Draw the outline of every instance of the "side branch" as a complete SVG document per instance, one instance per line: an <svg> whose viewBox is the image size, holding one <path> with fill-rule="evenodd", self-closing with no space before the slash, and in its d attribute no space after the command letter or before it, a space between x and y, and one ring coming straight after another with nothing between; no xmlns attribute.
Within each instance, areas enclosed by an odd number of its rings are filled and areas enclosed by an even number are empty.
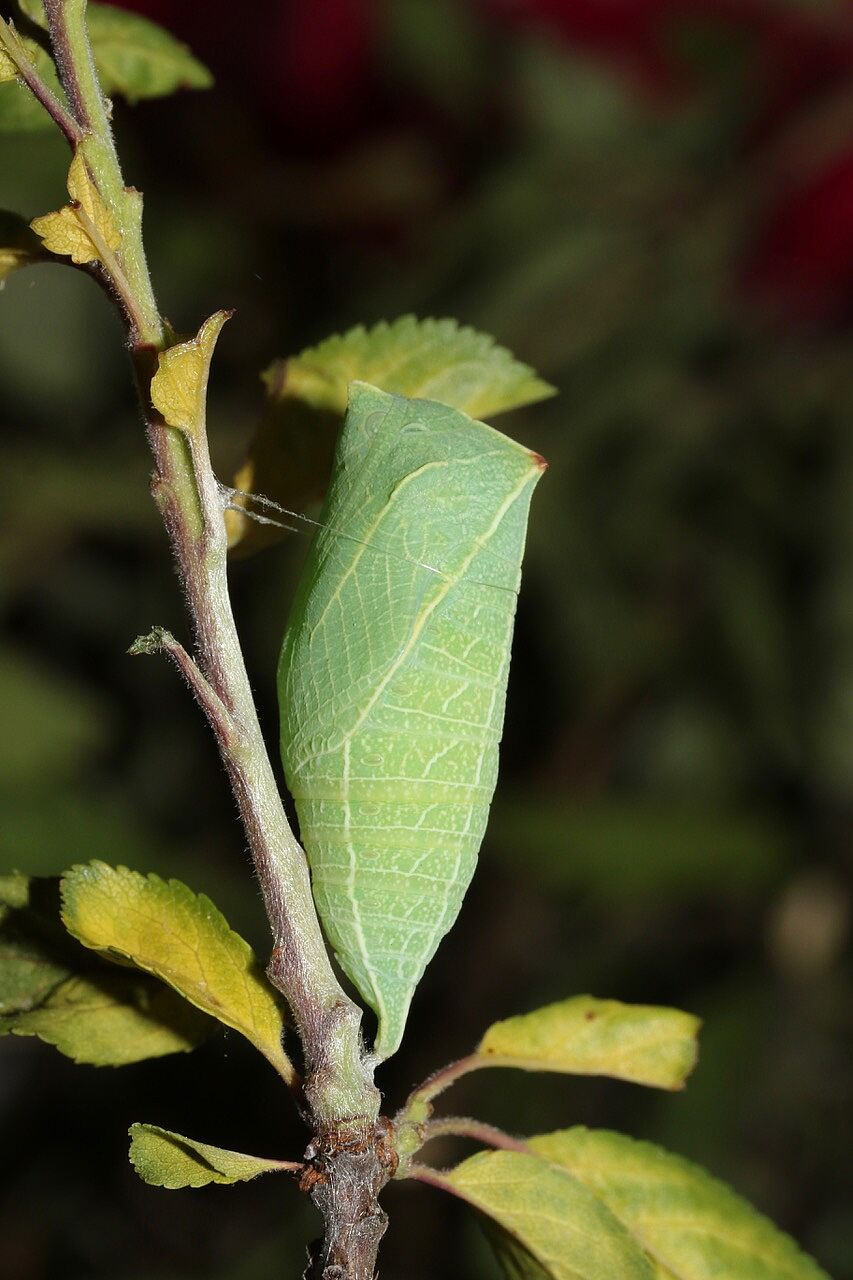
<svg viewBox="0 0 853 1280"><path fill-rule="evenodd" d="M138 637L127 651L130 656L149 655L164 652L172 659L204 712L222 750L227 749L229 742L235 735L235 726L229 711L186 650L168 630L158 627L144 636Z"/></svg>
<svg viewBox="0 0 853 1280"><path fill-rule="evenodd" d="M40 77L15 31L9 23L0 18L0 47L14 64L19 76L58 126L73 150L78 145L84 136L84 132L76 120L59 101L51 90Z"/></svg>

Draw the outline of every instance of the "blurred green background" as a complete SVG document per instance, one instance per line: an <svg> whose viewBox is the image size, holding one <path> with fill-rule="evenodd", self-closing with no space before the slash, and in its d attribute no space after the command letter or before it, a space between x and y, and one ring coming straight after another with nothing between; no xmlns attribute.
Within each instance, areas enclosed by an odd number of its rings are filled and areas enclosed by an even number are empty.
<svg viewBox="0 0 853 1280"><path fill-rule="evenodd" d="M700 1064L685 1094L663 1097L618 1083L492 1072L459 1083L447 1104L523 1133L586 1122L662 1142L725 1177L801 1241L838 1280L853 1278L850 1141L850 784L853 759L853 436L853 27L847 3L528 0L271 0L236 18L224 2L134 4L187 37L218 77L216 89L114 113L127 176L146 193L147 246L163 304L175 326L190 331L219 306L238 308L220 344L212 390L212 439L220 475L233 474L261 409L260 369L337 329L400 314L449 315L489 331L560 388L560 398L499 422L552 464L536 496L512 672L501 784L477 876L459 921L419 988L404 1048L380 1073L390 1108L433 1068L468 1051L490 1021L577 992L682 1006L705 1019ZM215 750L195 707L166 663L125 657L131 639L157 622L187 634L162 531L147 492L148 464L117 322L84 275L41 267L12 277L0 296L0 420L2 424L0 867L48 874L93 857L178 876L209 894L263 954L269 946L259 897ZM283 1181L174 1193L143 1187L125 1161L127 1123L142 1119L237 1149L294 1158L305 1139L271 1072L236 1036L219 1037L192 1056L114 1070L75 1066L36 1041L0 1041L0 1239L11 1280L256 1280L297 1274L315 1223L309 1206ZM494 1268L472 1220L435 1192L401 1183L385 1194L392 1221L381 1257L384 1280L492 1277ZM235 604L269 740L275 746L274 663L305 540L300 538L233 566ZM33 216L62 203L66 155L58 138L0 134L0 205ZM457 1153L450 1142L430 1154L444 1164Z"/></svg>

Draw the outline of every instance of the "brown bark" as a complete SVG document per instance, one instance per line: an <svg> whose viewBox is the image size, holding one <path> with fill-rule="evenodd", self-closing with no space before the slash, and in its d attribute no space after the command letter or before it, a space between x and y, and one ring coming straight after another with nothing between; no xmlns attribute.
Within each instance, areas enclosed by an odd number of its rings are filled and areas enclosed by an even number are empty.
<svg viewBox="0 0 853 1280"><path fill-rule="evenodd" d="M324 1237L312 1249L304 1280L374 1280L378 1247L387 1225L387 1216L378 1204L378 1195L395 1171L397 1160L392 1144L393 1128L386 1118L382 1117L368 1128L340 1124L329 1128L317 1135L306 1152L307 1168L301 1184L321 1213L324 1221Z"/></svg>

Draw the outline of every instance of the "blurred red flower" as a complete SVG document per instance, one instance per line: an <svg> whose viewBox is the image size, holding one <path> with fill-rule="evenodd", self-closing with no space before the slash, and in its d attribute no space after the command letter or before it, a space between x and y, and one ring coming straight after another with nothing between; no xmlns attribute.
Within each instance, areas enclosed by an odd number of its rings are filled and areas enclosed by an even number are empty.
<svg viewBox="0 0 853 1280"><path fill-rule="evenodd" d="M809 11L786 0L458 0L497 22L534 24L567 44L600 57L629 78L634 86L677 109L684 96L715 70L701 66L702 32L739 38L755 117L745 142L745 162L760 148L781 146L815 102L831 92L853 87L853 7ZM222 79L230 80L291 143L345 142L368 119L366 108L376 79L378 15L374 0L255 0L249 20L225 0L207 0L201 24L197 0L118 0L123 6L146 14L186 38ZM829 315L849 299L853 283L853 136L838 138L835 150L816 173L809 159L768 190L766 206L743 277L749 287L810 315ZM682 37L691 30L701 33L691 44Z"/></svg>
<svg viewBox="0 0 853 1280"><path fill-rule="evenodd" d="M849 311L853 295L853 148L852 144L807 181L797 184L770 207L756 233L744 267L743 280L747 287L778 306L810 320L824 320Z"/></svg>
<svg viewBox="0 0 853 1280"><path fill-rule="evenodd" d="M809 12L784 0L472 0L483 11L517 22L536 22L570 45L596 54L628 76L636 86L674 104L701 76L701 64L688 58L678 34L692 28L744 37L745 75L756 108L743 159L748 163L763 146L785 151L787 138L801 133L803 119L816 103L834 93L853 93L853 5ZM741 279L747 288L779 306L809 319L828 318L849 307L853 293L853 136L841 136L818 168L800 146L799 165L786 165L784 178L769 182Z"/></svg>

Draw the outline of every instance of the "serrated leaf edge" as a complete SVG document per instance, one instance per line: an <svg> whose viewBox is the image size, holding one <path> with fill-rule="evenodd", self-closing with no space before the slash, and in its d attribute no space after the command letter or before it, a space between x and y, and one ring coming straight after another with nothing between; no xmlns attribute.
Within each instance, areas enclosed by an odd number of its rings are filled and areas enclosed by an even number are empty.
<svg viewBox="0 0 853 1280"><path fill-rule="evenodd" d="M170 1190L185 1189L197 1189L208 1184L232 1185L240 1181L250 1181L269 1172L295 1172L305 1168L301 1162L283 1161L217 1147L207 1143L197 1144L226 1155L253 1162L259 1162L256 1171L244 1177L233 1177L223 1173L197 1149L194 1140L170 1130L146 1122L133 1122L127 1132L131 1140L127 1158L140 1179L148 1185ZM166 1182L153 1182L141 1171L138 1155L137 1140L140 1134L154 1135L179 1148L201 1167L208 1166L212 1176L199 1182L183 1182L172 1185Z"/></svg>
<svg viewBox="0 0 853 1280"><path fill-rule="evenodd" d="M75 864L64 873L60 881L61 914L63 922L69 933L84 946L111 959L118 964L133 967L150 974L169 987L189 1003L228 1027L244 1035L271 1063L287 1082L295 1080L295 1068L280 1045L277 1055L273 1054L260 1036L248 1036L246 1028L222 1017L209 1005L204 1006L156 969L132 959L125 952L91 943L77 932L68 918L70 907L68 900L69 886L65 883L72 875L97 869L163 886L187 905L200 905L213 920L235 939L247 957L257 960L252 947L238 932L232 929L224 915L207 895L193 890L183 882L174 878L165 879L155 873L141 873L123 865L113 866L97 859L87 863ZM283 1030L286 1021L280 998L271 984L267 983L270 994L281 1013Z"/></svg>

